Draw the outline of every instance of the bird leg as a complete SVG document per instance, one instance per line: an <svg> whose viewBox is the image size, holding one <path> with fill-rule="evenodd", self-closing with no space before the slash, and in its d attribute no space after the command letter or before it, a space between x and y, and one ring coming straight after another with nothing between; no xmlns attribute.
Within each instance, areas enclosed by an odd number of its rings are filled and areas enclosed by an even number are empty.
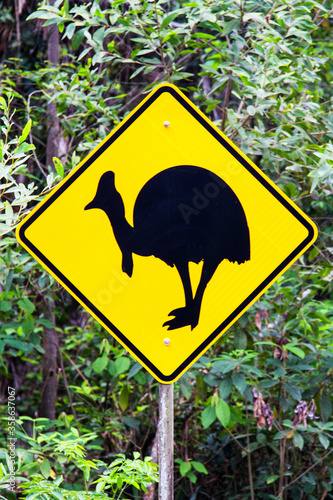
<svg viewBox="0 0 333 500"><path fill-rule="evenodd" d="M192 314L191 331L198 324L201 307L203 295L205 290L208 283L211 279L215 272L219 264L215 262L210 262L204 261L201 277L192 305Z"/></svg>
<svg viewBox="0 0 333 500"><path fill-rule="evenodd" d="M122 254L122 271L128 275L130 277L132 276L133 270L133 259L132 252L125 249L121 248Z"/></svg>
<svg viewBox="0 0 333 500"><path fill-rule="evenodd" d="M190 278L188 264L189 263L185 262L180 265L176 265L176 267L179 273L183 285L185 297L185 301L186 307L190 306L193 300L192 288Z"/></svg>
<svg viewBox="0 0 333 500"><path fill-rule="evenodd" d="M179 308L174 310L169 313L169 316L175 316L175 318L168 321L163 324L163 326L168 326L168 330L180 328L191 324L191 312L193 301L193 297L191 284L188 266L188 262L184 262L175 266L178 271L183 285L185 297L185 307Z"/></svg>
<svg viewBox="0 0 333 500"><path fill-rule="evenodd" d="M180 328L186 326L191 326L192 331L198 324L202 300L204 292L208 283L212 277L219 263L204 261L200 280L194 299L193 299L188 266L187 262L184 266L177 266L181 278L183 283L185 295L186 305L184 308L179 308L174 310L169 313L169 316L175 316L175 318L164 323L164 326L168 326L168 330Z"/></svg>

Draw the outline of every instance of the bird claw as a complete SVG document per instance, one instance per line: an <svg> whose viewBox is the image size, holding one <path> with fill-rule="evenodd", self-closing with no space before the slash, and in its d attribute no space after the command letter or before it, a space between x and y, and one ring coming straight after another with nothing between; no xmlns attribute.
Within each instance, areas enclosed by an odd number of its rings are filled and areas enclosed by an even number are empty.
<svg viewBox="0 0 333 500"><path fill-rule="evenodd" d="M187 307L178 308L170 312L168 316L175 316L174 318L164 323L163 326L168 326L167 330L172 330L180 328L187 326L191 326L192 331L198 323L198 315L191 309Z"/></svg>

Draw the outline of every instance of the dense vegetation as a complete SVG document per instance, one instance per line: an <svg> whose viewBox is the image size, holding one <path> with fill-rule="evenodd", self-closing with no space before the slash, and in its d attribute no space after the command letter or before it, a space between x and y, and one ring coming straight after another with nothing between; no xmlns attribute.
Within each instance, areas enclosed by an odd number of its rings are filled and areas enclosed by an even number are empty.
<svg viewBox="0 0 333 500"><path fill-rule="evenodd" d="M299 0L196 0L190 1L98 0L88 3L78 0L2 1L0 12L0 253L0 346L1 436L0 495L9 499L157 498L154 485L142 492L157 476L148 456L156 460L158 383L21 248L14 237L14 229L20 219L118 124L158 82L173 82L288 195L318 224L319 239L175 385L175 499L266 499L321 500L333 498L332 408L333 340L333 246L333 179L332 44L333 22L331 1ZM16 389L16 485L10 492L7 408L12 389Z"/></svg>

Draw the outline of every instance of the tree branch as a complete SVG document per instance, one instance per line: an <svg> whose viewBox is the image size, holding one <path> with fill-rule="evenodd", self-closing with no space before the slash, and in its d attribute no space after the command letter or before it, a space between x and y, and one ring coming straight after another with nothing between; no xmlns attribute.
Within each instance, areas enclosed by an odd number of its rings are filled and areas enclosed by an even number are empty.
<svg viewBox="0 0 333 500"><path fill-rule="evenodd" d="M277 499L280 499L283 492L286 488L288 488L315 467L331 454L333 451L333 449L332 449L329 451L320 458L317 462L313 464L307 469L302 473L290 482L289 483L288 485L282 488L277 497Z"/></svg>

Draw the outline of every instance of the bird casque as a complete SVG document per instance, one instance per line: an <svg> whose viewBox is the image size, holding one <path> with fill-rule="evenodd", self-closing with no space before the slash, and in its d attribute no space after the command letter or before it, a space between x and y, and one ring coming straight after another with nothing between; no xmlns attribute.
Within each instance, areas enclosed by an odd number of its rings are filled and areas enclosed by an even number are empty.
<svg viewBox="0 0 333 500"><path fill-rule="evenodd" d="M171 267L176 266L183 285L185 298L185 307L176 308L168 314L174 317L163 324L170 330L188 326L193 330L198 324L202 300L205 289L219 265L224 259L240 264L250 260L250 237L247 221L242 205L234 192L224 181L211 171L200 167L189 165L179 165L162 171L153 177L143 186L136 199L133 216L133 228L126 220L123 200L115 185L115 177L112 171L105 172L100 178L94 199L84 209L102 209L109 219L116 240L122 255L122 270L131 278L133 271L133 253L144 257L155 256ZM203 265L200 281L195 293L193 295L188 262L198 263L202 261Z"/></svg>

